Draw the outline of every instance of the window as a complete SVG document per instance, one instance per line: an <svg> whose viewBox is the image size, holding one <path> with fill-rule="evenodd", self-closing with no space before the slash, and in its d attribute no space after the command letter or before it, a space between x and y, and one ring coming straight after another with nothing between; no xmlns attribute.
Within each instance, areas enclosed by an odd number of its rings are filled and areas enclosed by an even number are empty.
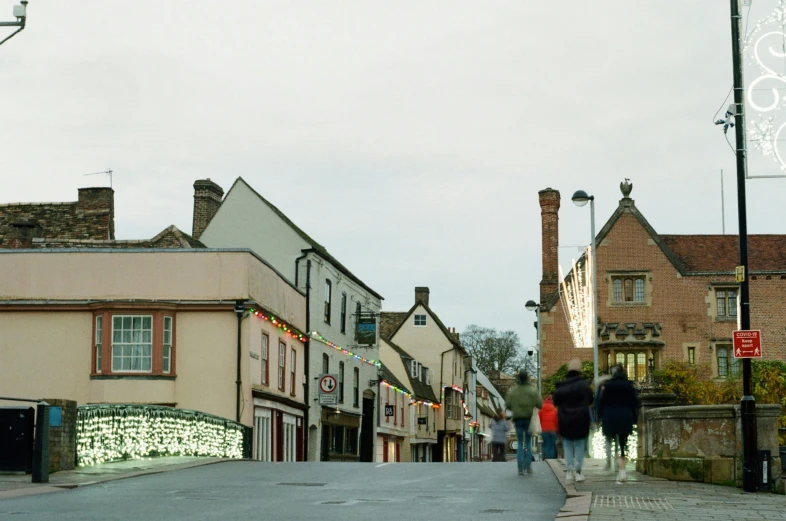
<svg viewBox="0 0 786 521"><path fill-rule="evenodd" d="M359 404L359 369L354 367L353 382L353 406L358 408Z"/></svg>
<svg viewBox="0 0 786 521"><path fill-rule="evenodd" d="M163 338L162 373L169 374L171 371L172 335L172 317L166 316L163 323Z"/></svg>
<svg viewBox="0 0 786 521"><path fill-rule="evenodd" d="M689 345L688 350L688 363L691 365L695 365L695 347Z"/></svg>
<svg viewBox="0 0 786 521"><path fill-rule="evenodd" d="M344 377L345 367L344 362L339 362L338 386L338 399L339 403L344 403Z"/></svg>
<svg viewBox="0 0 786 521"><path fill-rule="evenodd" d="M445 391L446 415L447 418L453 418L453 393L452 389L446 388Z"/></svg>
<svg viewBox="0 0 786 521"><path fill-rule="evenodd" d="M341 300L340 319L340 329L341 333L346 333L346 323L347 301L347 294L344 292L342 292Z"/></svg>
<svg viewBox="0 0 786 521"><path fill-rule="evenodd" d="M394 421L393 420L394 425L398 425L398 392L394 391L393 411L394 415L393 417Z"/></svg>
<svg viewBox="0 0 786 521"><path fill-rule="evenodd" d="M716 351L718 371L718 377L739 376L741 373L741 366L740 359L731 357L732 351L732 345L716 345Z"/></svg>
<svg viewBox="0 0 786 521"><path fill-rule="evenodd" d="M360 302L356 302L355 319L355 332L354 336L355 340L357 340L358 330L357 332L358 327L358 323L361 315L361 306Z"/></svg>
<svg viewBox="0 0 786 521"><path fill-rule="evenodd" d="M295 397L296 391L296 352L293 346L291 350L290 381L290 394Z"/></svg>
<svg viewBox="0 0 786 521"><path fill-rule="evenodd" d="M717 307L717 315L719 318L728 317L737 317L737 288L717 288L715 292Z"/></svg>
<svg viewBox="0 0 786 521"><path fill-rule="evenodd" d="M103 333L103 316L96 316L95 319L95 373L102 373L102 361L103 339L102 341Z"/></svg>
<svg viewBox="0 0 786 521"><path fill-rule="evenodd" d="M424 326L426 326L426 315L424 314L415 314L414 317L414 325L419 327Z"/></svg>
<svg viewBox="0 0 786 521"><path fill-rule="evenodd" d="M401 427L404 428L405 426L405 397L406 396L402 395L401 406L400 412L401 422Z"/></svg>
<svg viewBox="0 0 786 521"><path fill-rule="evenodd" d="M322 358L322 374L329 374L329 356L325 353L323 353Z"/></svg>
<svg viewBox="0 0 786 521"><path fill-rule="evenodd" d="M262 333L261 344L261 383L266 386L269 385L269 337L266 333Z"/></svg>
<svg viewBox="0 0 786 521"><path fill-rule="evenodd" d="M324 322L330 325L331 315L331 303L332 285L331 281L326 279L325 283L324 308Z"/></svg>
<svg viewBox="0 0 786 521"><path fill-rule="evenodd" d="M642 352L616 352L615 357L615 363L622 365L626 372L629 380L638 381L640 382L645 380L647 376L647 364L646 353Z"/></svg>
<svg viewBox="0 0 786 521"><path fill-rule="evenodd" d="M279 346L279 360L278 375L279 389L285 392L285 374L286 352L286 344L284 341L280 341Z"/></svg>
<svg viewBox="0 0 786 521"><path fill-rule="evenodd" d="M611 275L611 292L612 302L617 303L642 303L646 302L646 296L645 292L646 284L646 276L643 274L627 274L623 275Z"/></svg>
<svg viewBox="0 0 786 521"><path fill-rule="evenodd" d="M133 315L115 315L112 321L112 372L152 372L152 316Z"/></svg>
<svg viewBox="0 0 786 521"><path fill-rule="evenodd" d="M390 387L386 386L386 406L390 405ZM387 415L389 414L385 414L385 422L388 423L390 422L390 416Z"/></svg>

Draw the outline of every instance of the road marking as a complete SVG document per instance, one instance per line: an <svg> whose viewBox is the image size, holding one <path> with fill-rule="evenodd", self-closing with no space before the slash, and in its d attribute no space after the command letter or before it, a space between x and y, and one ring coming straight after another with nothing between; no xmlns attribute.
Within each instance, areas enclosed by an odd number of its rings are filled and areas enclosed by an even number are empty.
<svg viewBox="0 0 786 521"><path fill-rule="evenodd" d="M389 463L391 462L386 462L388 463L384 463L379 465L374 466L377 468L391 464Z"/></svg>

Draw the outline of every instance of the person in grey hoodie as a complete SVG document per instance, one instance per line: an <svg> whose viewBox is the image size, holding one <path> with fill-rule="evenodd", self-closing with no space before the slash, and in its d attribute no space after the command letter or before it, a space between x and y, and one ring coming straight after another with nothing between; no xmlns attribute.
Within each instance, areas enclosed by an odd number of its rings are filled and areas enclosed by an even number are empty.
<svg viewBox="0 0 786 521"><path fill-rule="evenodd" d="M492 419L490 423L492 435L492 446L493 456L492 461L497 462L505 462L505 445L510 427L505 415L504 409L498 413L496 418Z"/></svg>
<svg viewBox="0 0 786 521"><path fill-rule="evenodd" d="M517 385L509 390L506 397L506 404L511 411L517 439L517 456L518 472L521 476L525 471L529 474L534 473L531 466L532 460L532 435L529 431L529 427L534 408L542 408L543 400L536 387L532 384L526 371L522 369L518 372Z"/></svg>

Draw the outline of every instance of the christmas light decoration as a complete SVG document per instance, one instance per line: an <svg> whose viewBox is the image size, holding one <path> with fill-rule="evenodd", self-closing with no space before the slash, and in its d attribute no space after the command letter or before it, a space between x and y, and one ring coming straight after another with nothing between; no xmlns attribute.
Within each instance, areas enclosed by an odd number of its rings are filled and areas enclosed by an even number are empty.
<svg viewBox="0 0 786 521"><path fill-rule="evenodd" d="M407 391L400 388L384 380L380 380L380 384L384 386L392 389L404 395L410 399L412 395Z"/></svg>
<svg viewBox="0 0 786 521"><path fill-rule="evenodd" d="M592 448L592 457L596 459L606 459L605 442L605 438L603 435L601 430L597 430L591 438L590 441ZM638 435L637 430L633 428L633 432L629 435L626 450L626 455L628 455L628 459L635 460L637 455ZM612 440L612 455L614 452L614 443Z"/></svg>
<svg viewBox="0 0 786 521"><path fill-rule="evenodd" d="M250 428L227 419L195 411L148 405L92 405L77 407L77 428L76 437L77 465L82 466L120 460L139 459L146 457L179 455L233 458L241 459L250 455Z"/></svg>
<svg viewBox="0 0 786 521"><path fill-rule="evenodd" d="M786 98L780 92L786 83L786 74L771 67L781 67L786 54L782 47L784 38L786 38L786 0L778 0L775 8L766 16L758 21L745 38L744 49L751 60L750 65L758 69L758 75L747 88L747 102L752 111L758 114L758 121L750 121L749 134L754 147L764 156L770 156L779 166L782 172L786 175L786 162L779 149L780 136L786 125L778 120L779 113L786 105ZM768 99L762 104L754 97L760 97L762 92L768 92ZM780 89L772 86L773 82L780 84ZM766 46L767 53L762 53L762 48ZM768 60L770 66L765 63L765 56Z"/></svg>
<svg viewBox="0 0 786 521"><path fill-rule="evenodd" d="M464 393L463 389L460 387L454 384L450 385L445 385L444 387L445 389L450 388L462 394Z"/></svg>
<svg viewBox="0 0 786 521"><path fill-rule="evenodd" d="M307 341L307 336L287 323L267 312L256 308L252 308L248 310L252 315L267 321L276 326L280 329L288 336L303 342Z"/></svg>
<svg viewBox="0 0 786 521"><path fill-rule="evenodd" d="M434 409L437 409L441 407L441 405L430 402L426 400L411 400L410 403L414 405L425 405Z"/></svg>
<svg viewBox="0 0 786 521"><path fill-rule="evenodd" d="M559 267L559 277L561 281L561 296L560 300L564 311L573 343L576 348L593 348L592 333L592 323L594 319L593 308L593 298L594 282L592 278L592 265L594 261L589 247L585 250L584 262L578 263L572 260L572 269L568 282L563 275L561 267Z"/></svg>
<svg viewBox="0 0 786 521"><path fill-rule="evenodd" d="M320 335L315 331L310 332L310 337L350 357L354 357L356 359L373 366L377 367L381 367L381 363L375 360L363 357L343 348L340 346L329 341Z"/></svg>

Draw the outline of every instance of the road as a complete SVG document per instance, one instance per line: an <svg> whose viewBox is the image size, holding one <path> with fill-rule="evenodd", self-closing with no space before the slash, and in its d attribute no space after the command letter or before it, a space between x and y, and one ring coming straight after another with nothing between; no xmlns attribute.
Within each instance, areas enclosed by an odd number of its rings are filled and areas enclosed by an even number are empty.
<svg viewBox="0 0 786 521"><path fill-rule="evenodd" d="M430 520L553 520L565 501L564 492L546 463L535 462L533 475L517 476L515 463L468 463L430 464L292 463L226 462L211 465L107 482L55 493L0 500L0 520L117 520L140 519L171 520L369 520L373 519Z"/></svg>

